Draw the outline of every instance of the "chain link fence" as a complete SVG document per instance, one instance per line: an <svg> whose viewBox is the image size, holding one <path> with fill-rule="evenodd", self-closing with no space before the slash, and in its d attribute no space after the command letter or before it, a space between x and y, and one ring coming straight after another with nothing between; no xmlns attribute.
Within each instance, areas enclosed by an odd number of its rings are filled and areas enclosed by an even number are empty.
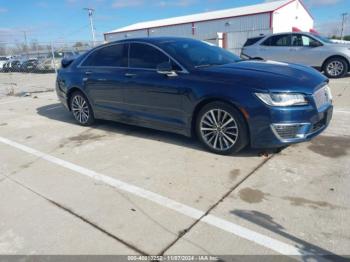
<svg viewBox="0 0 350 262"><path fill-rule="evenodd" d="M77 56L89 50L95 46L102 44L103 42L94 43L83 41L76 41L74 42L36 43L27 44L19 43L0 42L0 98L8 96L34 96L38 93L54 91L55 85L56 72L61 66L62 59Z"/></svg>
<svg viewBox="0 0 350 262"><path fill-rule="evenodd" d="M11 73L15 72L26 73L36 73L40 74L51 73L55 73L60 68L62 59L77 56L85 52L95 46L102 44L104 42L100 42L93 44L91 42L77 41L68 43L66 42L58 43L60 42L50 43L39 43L35 42L28 45L21 43L10 43L0 42L0 73Z"/></svg>

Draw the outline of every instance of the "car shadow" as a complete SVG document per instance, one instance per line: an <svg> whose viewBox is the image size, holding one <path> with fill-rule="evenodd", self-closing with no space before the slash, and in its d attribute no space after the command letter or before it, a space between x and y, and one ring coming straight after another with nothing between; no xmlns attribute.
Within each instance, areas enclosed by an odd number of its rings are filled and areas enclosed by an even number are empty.
<svg viewBox="0 0 350 262"><path fill-rule="evenodd" d="M349 258L346 258L333 253L320 247L310 243L295 236L285 231L285 228L281 225L274 221L273 217L267 214L257 211L251 210L234 210L229 213L246 220L252 223L269 230L281 236L286 239L290 240L296 244L294 245L299 251L301 255L300 257L302 261L349 261Z"/></svg>
<svg viewBox="0 0 350 262"><path fill-rule="evenodd" d="M160 131L142 127L134 126L116 122L104 120L98 120L93 127L94 128L109 132L126 135L138 137L145 139L155 140L179 146L186 147L201 151L207 151L200 144L196 139L187 137L173 133ZM52 120L64 122L64 123L73 125L77 125L77 124L70 112L68 112L60 103L56 103L40 107L36 109L38 114ZM248 147L240 152L237 156L242 157L247 156L245 157L267 156L270 154L276 153L276 150L270 149L255 149Z"/></svg>

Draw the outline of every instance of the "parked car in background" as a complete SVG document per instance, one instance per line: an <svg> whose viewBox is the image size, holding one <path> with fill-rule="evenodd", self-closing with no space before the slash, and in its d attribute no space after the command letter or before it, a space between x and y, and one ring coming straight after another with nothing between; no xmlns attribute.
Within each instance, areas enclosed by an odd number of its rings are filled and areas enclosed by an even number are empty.
<svg viewBox="0 0 350 262"><path fill-rule="evenodd" d="M9 61L4 64L3 69L4 72L20 72L21 70L22 60L16 59L10 59Z"/></svg>
<svg viewBox="0 0 350 262"><path fill-rule="evenodd" d="M62 67L58 72L56 87L57 95L65 107L70 110L77 123L85 126L93 124L95 119L106 119L197 137L208 150L220 154L236 153L248 145L257 148L269 148L280 147L312 139L326 129L332 117L333 110L331 93L328 84L328 79L316 70L306 66L277 62L242 60L230 52L215 46L193 39L169 37L127 39L102 45L75 59L66 59L62 61Z"/></svg>
<svg viewBox="0 0 350 262"><path fill-rule="evenodd" d="M42 60L37 66L38 70L43 71L47 71L51 72L52 71L57 70L61 67L61 63L63 58L68 58L73 57L77 55L77 53L72 51L57 51L59 52L54 52L54 58L51 53L47 58Z"/></svg>
<svg viewBox="0 0 350 262"><path fill-rule="evenodd" d="M285 33L262 36L251 38L247 40L242 50L241 57L246 58L281 61L284 62L301 64L310 66L318 69L324 72L327 77L334 78L338 78L348 74L350 67L350 45L344 44L337 44L321 36L308 33L299 32L297 33Z"/></svg>
<svg viewBox="0 0 350 262"><path fill-rule="evenodd" d="M20 71L23 72L35 72L33 71L37 70L38 62L39 64L38 59L30 59L25 61L21 64L21 68Z"/></svg>
<svg viewBox="0 0 350 262"><path fill-rule="evenodd" d="M43 71L51 72L59 69L61 65L61 60L63 59L58 59L46 58L38 63L37 68L38 70Z"/></svg>
<svg viewBox="0 0 350 262"><path fill-rule="evenodd" d="M0 71L2 71L4 66L8 61L10 59L6 58L8 57L0 56Z"/></svg>

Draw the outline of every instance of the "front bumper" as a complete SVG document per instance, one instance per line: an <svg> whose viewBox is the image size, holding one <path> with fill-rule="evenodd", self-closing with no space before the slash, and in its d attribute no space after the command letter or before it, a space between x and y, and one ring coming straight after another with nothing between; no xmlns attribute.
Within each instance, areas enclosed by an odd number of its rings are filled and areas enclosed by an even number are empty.
<svg viewBox="0 0 350 262"><path fill-rule="evenodd" d="M328 127L333 115L333 106L330 102L320 110L313 104L306 106L290 108L264 108L265 114L260 109L260 115L249 121L251 140L251 146L254 148L274 148L302 142L308 141L323 132Z"/></svg>

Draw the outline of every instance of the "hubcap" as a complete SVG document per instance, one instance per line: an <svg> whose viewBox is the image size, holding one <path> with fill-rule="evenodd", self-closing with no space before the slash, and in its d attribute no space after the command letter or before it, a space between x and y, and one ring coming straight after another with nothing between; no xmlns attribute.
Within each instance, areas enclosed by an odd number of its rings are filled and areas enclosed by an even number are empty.
<svg viewBox="0 0 350 262"><path fill-rule="evenodd" d="M238 136L238 128L237 124L235 120L231 114L221 109L212 109L205 114L202 118L200 124L200 130L202 137L207 145L216 150L223 151L227 150L233 147L237 140Z"/></svg>
<svg viewBox="0 0 350 262"><path fill-rule="evenodd" d="M327 71L329 75L334 76L338 76L342 74L344 69L344 64L339 61L334 61L330 63L329 63L327 67Z"/></svg>
<svg viewBox="0 0 350 262"><path fill-rule="evenodd" d="M87 122L89 118L89 108L87 103L83 97L79 95L75 95L72 101L72 108L73 114L75 118L79 123L83 124L87 123Z"/></svg>

